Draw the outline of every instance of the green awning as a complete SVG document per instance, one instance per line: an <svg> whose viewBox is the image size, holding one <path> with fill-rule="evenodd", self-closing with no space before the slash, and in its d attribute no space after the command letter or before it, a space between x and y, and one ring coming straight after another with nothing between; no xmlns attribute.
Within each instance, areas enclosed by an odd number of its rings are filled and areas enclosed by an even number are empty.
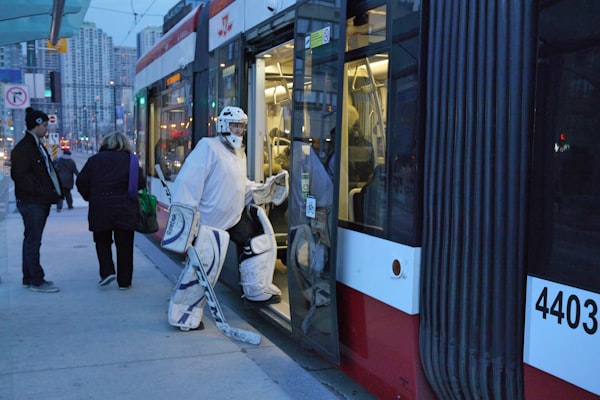
<svg viewBox="0 0 600 400"><path fill-rule="evenodd" d="M77 34L90 4L90 0L0 0L0 45L5 45L40 39L48 39L54 44L61 38L71 37Z"/></svg>

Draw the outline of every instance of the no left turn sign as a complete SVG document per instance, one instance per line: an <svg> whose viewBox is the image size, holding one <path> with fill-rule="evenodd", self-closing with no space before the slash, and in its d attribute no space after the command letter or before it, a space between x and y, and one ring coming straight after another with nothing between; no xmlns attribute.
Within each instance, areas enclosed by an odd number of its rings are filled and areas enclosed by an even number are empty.
<svg viewBox="0 0 600 400"><path fill-rule="evenodd" d="M24 85L20 85L4 84L4 96L5 104L6 108L13 109L24 109L30 106L30 99L28 93L28 87Z"/></svg>

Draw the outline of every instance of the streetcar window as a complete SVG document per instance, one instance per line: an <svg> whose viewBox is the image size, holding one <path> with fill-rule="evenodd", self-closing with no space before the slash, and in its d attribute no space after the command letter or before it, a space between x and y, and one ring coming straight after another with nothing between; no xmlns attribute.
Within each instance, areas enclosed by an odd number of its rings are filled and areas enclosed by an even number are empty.
<svg viewBox="0 0 600 400"><path fill-rule="evenodd" d="M598 109L600 102L600 81L597 74L600 69L600 52L597 23L600 17L600 8L590 1L586 16L573 12L573 7L566 2L556 2L543 9L540 16L536 117L533 147L534 152L533 167L531 212L532 216L529 272L536 276L600 293L600 245L600 146L600 120Z"/></svg>
<svg viewBox="0 0 600 400"><path fill-rule="evenodd" d="M207 132L201 132L201 136L216 136L216 120L218 115L223 108L227 106L232 106L245 107L241 102L240 95L241 88L239 84L241 64L241 39L236 39L228 44L217 49L210 53L209 60L209 117L210 125Z"/></svg>
<svg viewBox="0 0 600 400"><path fill-rule="evenodd" d="M148 109L148 132L142 131L138 132L141 141L148 140L148 153L149 167L159 164L166 179L170 181L174 181L183 164L185 159L192 149L192 105L191 74L189 70L185 69L180 72L177 80L166 78L156 83L148 92L148 98L147 105L139 103L140 110Z"/></svg>
<svg viewBox="0 0 600 400"><path fill-rule="evenodd" d="M419 62L420 44L419 35L420 13L415 11L416 4L403 3L393 10L394 38L390 57L393 62L390 68L390 105L387 150L389 162L388 189L387 229L386 238L409 245L417 246L421 245L422 197L422 158L420 154L420 143L422 139L421 127L418 120L419 112Z"/></svg>
<svg viewBox="0 0 600 400"><path fill-rule="evenodd" d="M185 102L191 89L188 81L183 84L163 91L161 98L160 123L159 138L155 145L155 155L160 164L166 178L170 180L174 180L182 166L187 155L191 150L191 112L189 101Z"/></svg>
<svg viewBox="0 0 600 400"><path fill-rule="evenodd" d="M346 63L345 69L348 95L346 97L348 101L341 134L340 172L348 197L340 196L340 218L381 229L385 220L386 198L385 175L386 122L388 87L388 53L383 53Z"/></svg>
<svg viewBox="0 0 600 400"><path fill-rule="evenodd" d="M341 138L339 167L340 173L339 220L343 226L395 241L416 246L420 244L422 184L419 151L420 127L418 123L419 106L420 11L417 2L404 2L393 5L389 10L383 6L364 11L355 9L347 21L348 37L345 70L343 120L342 129L336 137ZM386 12L391 12L392 30L389 36L384 33L386 25ZM369 28L359 29L364 24Z"/></svg>
<svg viewBox="0 0 600 400"><path fill-rule="evenodd" d="M386 21L386 5L360 13L348 19L346 24L347 28L346 41L346 51L350 51L376 43L381 42L386 40L386 34L387 30Z"/></svg>

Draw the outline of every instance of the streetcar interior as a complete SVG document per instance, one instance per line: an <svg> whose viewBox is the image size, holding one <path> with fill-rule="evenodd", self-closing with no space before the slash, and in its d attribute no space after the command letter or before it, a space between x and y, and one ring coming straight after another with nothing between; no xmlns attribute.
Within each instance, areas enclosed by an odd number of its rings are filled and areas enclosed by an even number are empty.
<svg viewBox="0 0 600 400"><path fill-rule="evenodd" d="M254 180L261 181L284 170L290 171L290 157L292 114L293 63L294 51L293 42L289 41L267 51L257 54L256 59L260 66L257 70L257 87L264 87L264 91L257 93L258 98L263 94L264 110L264 121L259 121L254 125L262 127L249 132L248 141L256 140L255 146L248 147L257 149L254 153L254 157L262 159L263 168L252 177ZM288 222L288 201L278 206L268 205L266 210L274 229L278 248L277 257L273 281L282 291L281 302L269 305L271 309L285 319L290 320L289 291L288 287L286 262ZM249 153L249 159L253 156Z"/></svg>

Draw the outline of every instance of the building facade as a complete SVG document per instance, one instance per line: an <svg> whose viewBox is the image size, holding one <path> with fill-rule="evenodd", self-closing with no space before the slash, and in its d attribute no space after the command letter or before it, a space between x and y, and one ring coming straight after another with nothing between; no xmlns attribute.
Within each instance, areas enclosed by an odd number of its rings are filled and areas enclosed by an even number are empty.
<svg viewBox="0 0 600 400"><path fill-rule="evenodd" d="M155 43L159 40L163 33L162 31L162 27L156 26L148 26L140 31L137 35L137 59L138 59L154 46Z"/></svg>
<svg viewBox="0 0 600 400"><path fill-rule="evenodd" d="M84 22L77 36L68 39L68 51L61 56L62 98L62 106L65 136L73 141L75 146L84 149L96 150L103 136L115 130L117 115L116 108L119 103L115 54L112 38L108 36L93 23Z"/></svg>
<svg viewBox="0 0 600 400"><path fill-rule="evenodd" d="M116 115L117 130L122 132L131 137L133 128L133 89L135 73L135 66L137 58L136 48L120 46L114 47L114 63L116 103L117 105L116 109L117 117Z"/></svg>

